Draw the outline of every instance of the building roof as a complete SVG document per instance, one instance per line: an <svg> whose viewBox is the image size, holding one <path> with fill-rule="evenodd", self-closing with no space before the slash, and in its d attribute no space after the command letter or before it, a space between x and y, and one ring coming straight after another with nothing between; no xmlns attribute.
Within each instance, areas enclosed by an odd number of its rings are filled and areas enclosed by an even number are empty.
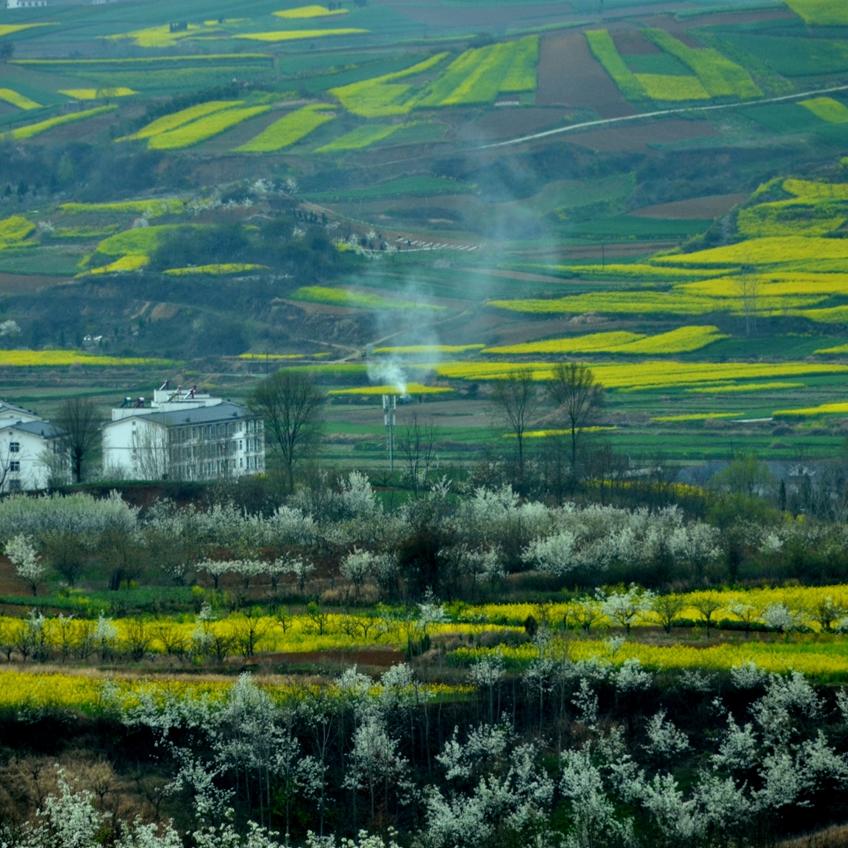
<svg viewBox="0 0 848 848"><path fill-rule="evenodd" d="M4 426L0 425L0 430L7 429L13 429L22 431L46 438L55 438L62 435L62 431L50 422L41 420L26 422L17 422L10 424Z"/></svg>
<svg viewBox="0 0 848 848"><path fill-rule="evenodd" d="M4 414L10 412L17 413L21 413L28 416L38 417L37 414L28 409L10 403L6 401L0 400L0 414Z"/></svg>
<svg viewBox="0 0 848 848"><path fill-rule="evenodd" d="M110 426L134 418L157 423L167 427L171 427L189 424L208 424L243 419L254 415L245 407L228 402L223 402L213 406L199 407L167 412L139 414L111 422L105 426Z"/></svg>

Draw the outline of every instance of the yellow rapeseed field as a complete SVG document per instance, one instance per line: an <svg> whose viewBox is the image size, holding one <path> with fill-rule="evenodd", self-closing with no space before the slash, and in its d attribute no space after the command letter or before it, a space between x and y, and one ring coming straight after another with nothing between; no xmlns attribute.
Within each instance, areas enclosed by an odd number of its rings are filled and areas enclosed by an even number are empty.
<svg viewBox="0 0 848 848"><path fill-rule="evenodd" d="M384 310L388 309L421 310L443 310L444 307L434 306L416 301L408 301L384 297L383 295L364 291L322 286L306 286L298 289L291 295L292 299L349 308Z"/></svg>
<svg viewBox="0 0 848 848"><path fill-rule="evenodd" d="M590 363L594 374L599 383L609 389L635 390L694 386L725 381L750 380L786 377L797 377L816 374L848 374L848 366L830 363L775 362L771 363L727 362L686 362L671 360L649 360L637 363ZM470 362L456 361L435 364L434 370L441 378L475 381L505 379L509 374L529 369L535 380L551 380L554 365L549 362Z"/></svg>
<svg viewBox="0 0 848 848"><path fill-rule="evenodd" d="M170 364L169 360L149 358L122 357L90 354L71 350L48 349L44 350L5 349L0 351L0 367L44 367L87 366L118 366L163 365Z"/></svg>
<svg viewBox="0 0 848 848"><path fill-rule="evenodd" d="M182 213L185 208L185 202L178 198L152 198L135 200L100 202L68 202L61 204L59 208L64 212L81 214L90 213L121 213L142 215L148 218L160 217L165 215Z"/></svg>
<svg viewBox="0 0 848 848"><path fill-rule="evenodd" d="M389 138L401 130L416 124L397 124L367 125L359 127L338 137L316 149L317 153L323 154L359 150L364 149Z"/></svg>
<svg viewBox="0 0 848 848"><path fill-rule="evenodd" d="M333 36L339 36L365 34L369 31L361 28L336 28L332 29L289 30L238 34L236 38L272 43L299 40L323 38Z"/></svg>
<svg viewBox="0 0 848 848"><path fill-rule="evenodd" d="M816 260L836 260L848 262L848 240L836 238L810 238L786 236L751 239L730 245L683 254L668 254L654 257L651 262L662 265L685 266L717 266L745 264L755 266L778 265L789 262L810 261L810 270L814 271Z"/></svg>
<svg viewBox="0 0 848 848"><path fill-rule="evenodd" d="M848 183L832 183L791 178L787 178L781 183L784 190L805 202L812 203L820 201L848 201Z"/></svg>
<svg viewBox="0 0 848 848"><path fill-rule="evenodd" d="M693 670L729 672L732 668L754 663L765 672L780 674L796 671L822 682L840 682L848 678L848 656L838 642L819 643L803 641L794 641L789 643L756 641L695 646L678 644L672 645L655 645L629 641L612 651L609 644L601 640L573 639L559 644L560 651L574 661L599 660L617 668L628 660L636 659L646 668L657 671L674 671ZM450 655L462 664L469 663L485 656L499 655L510 665L523 666L538 657L538 648L531 643L518 646L502 646L492 649L459 648ZM554 651L558 648L556 643L548 649Z"/></svg>
<svg viewBox="0 0 848 848"><path fill-rule="evenodd" d="M291 146L304 138L326 123L334 119L335 115L326 104L310 104L287 114L268 126L258 135L246 143L236 148L236 152L248 152L252 153L275 152Z"/></svg>
<svg viewBox="0 0 848 848"><path fill-rule="evenodd" d="M830 25L839 26L848 25L848 8L842 0L786 0L788 5L809 24L826 26Z"/></svg>
<svg viewBox="0 0 848 848"><path fill-rule="evenodd" d="M52 668L21 670L5 668L0 671L0 711L57 712L94 716L107 715L135 706L144 698L160 704L170 700L204 700L214 705L223 702L234 685L232 676L208 674L176 675L158 675L106 674L91 670L59 670ZM333 697L339 692L334 683L321 684L284 677L263 675L256 683L278 704L293 702L321 692ZM466 698L474 691L468 685L425 684L420 691L430 698ZM379 686L375 685L374 694L380 693Z"/></svg>
<svg viewBox="0 0 848 848"><path fill-rule="evenodd" d="M528 354L607 353L629 355L673 354L694 351L727 337L714 326L687 326L652 336L624 331L612 331L567 338L488 348L483 351L487 354L519 355Z"/></svg>
<svg viewBox="0 0 848 848"><path fill-rule="evenodd" d="M242 19L227 19L222 22L211 20L200 23L188 23L185 29L172 30L169 24L148 27L128 32L104 36L108 40L131 40L137 47L148 48L164 48L176 46L183 40L200 37L217 36L224 36L226 32L222 24L230 24L239 23Z"/></svg>
<svg viewBox="0 0 848 848"><path fill-rule="evenodd" d="M0 250L10 247L19 245L35 232L36 226L26 218L20 215L15 215L8 218L0 220Z"/></svg>
<svg viewBox="0 0 848 848"><path fill-rule="evenodd" d="M166 132L153 135L148 142L148 148L155 150L169 150L182 149L193 146L220 134L233 127L270 110L269 105L260 105L229 109L214 112Z"/></svg>
<svg viewBox="0 0 848 848"><path fill-rule="evenodd" d="M366 80L330 89L329 93L337 99L350 113L364 117L380 117L408 114L414 106L413 85L398 81L424 73L441 63L449 55L443 51L402 70L386 74Z"/></svg>
<svg viewBox="0 0 848 848"><path fill-rule="evenodd" d="M105 265L82 271L77 276L81 277L88 276L99 276L117 273L126 273L141 270L149 265L150 259L146 254L127 254L112 262Z"/></svg>
<svg viewBox="0 0 848 848"><path fill-rule="evenodd" d="M671 102L680 101L709 100L711 96L697 77L693 75L680 75L637 73L635 76L649 97L654 100Z"/></svg>
<svg viewBox="0 0 848 848"><path fill-rule="evenodd" d="M149 139L158 135L166 133L205 116L240 105L244 101L234 100L216 100L205 102L156 119L135 133L120 140L140 140Z"/></svg>
<svg viewBox="0 0 848 848"><path fill-rule="evenodd" d="M821 415L829 415L833 414L848 415L848 402L831 402L812 407L777 410L774 413L775 416L783 416L790 417L794 416L803 417L809 417Z"/></svg>
<svg viewBox="0 0 848 848"><path fill-rule="evenodd" d="M848 354L848 344L844 344L826 348L817 349L814 354Z"/></svg>
<svg viewBox="0 0 848 848"><path fill-rule="evenodd" d="M744 624L743 611L752 622L762 623L761 613L769 606L781 604L808 617L807 625L814 630L821 630L815 619L817 608L825 602L829 601L848 610L848 584L811 587L797 586L739 589L700 590L676 595L682 605L675 619L686 622L697 622L703 618L696 605L707 599L718 601L718 606L713 618ZM566 620L573 623L580 606L578 601L552 603L460 604L456 617L458 621L519 626L531 615L540 621L548 621L555 626ZM640 615L633 625L637 627L658 627L662 622L655 612L647 612ZM615 623L600 616L597 627L610 627ZM848 652L848 638L844 644Z"/></svg>
<svg viewBox="0 0 848 848"><path fill-rule="evenodd" d="M407 384L404 391L396 386L382 385L332 390L328 394L338 396L372 396L385 395L412 396L443 394L455 391L449 387L429 386L413 382Z"/></svg>
<svg viewBox="0 0 848 848"><path fill-rule="evenodd" d="M729 275L696 282L685 283L675 288L680 291L695 295L719 298L751 298L754 306L762 299L770 301L786 297L848 295L848 273L792 273L781 272L770 274Z"/></svg>
<svg viewBox="0 0 848 848"><path fill-rule="evenodd" d="M164 271L165 275L173 277L192 276L199 275L222 276L233 275L255 271L266 270L268 266L252 263L220 263L169 269Z"/></svg>
<svg viewBox="0 0 848 848"><path fill-rule="evenodd" d="M59 115L45 120L12 129L0 135L0 139L25 140L41 134L49 130L59 126L88 119L112 111L118 107L112 105L105 105L86 110Z"/></svg>
<svg viewBox="0 0 848 848"><path fill-rule="evenodd" d="M56 25L53 23L26 23L22 24L0 24L0 37L11 35L16 33L35 28Z"/></svg>
<svg viewBox="0 0 848 848"><path fill-rule="evenodd" d="M272 13L277 17L285 19L304 19L344 15L348 13L347 9L338 9L330 10L326 6L315 4L309 4Z"/></svg>
<svg viewBox="0 0 848 848"><path fill-rule="evenodd" d="M0 88L0 101L8 103L16 107L26 111L41 108L42 104L39 103L12 89L6 88Z"/></svg>
<svg viewBox="0 0 848 848"><path fill-rule="evenodd" d="M98 88L61 89L59 93L78 100L93 100L132 96L136 94L136 91L128 87L118 86L119 87Z"/></svg>

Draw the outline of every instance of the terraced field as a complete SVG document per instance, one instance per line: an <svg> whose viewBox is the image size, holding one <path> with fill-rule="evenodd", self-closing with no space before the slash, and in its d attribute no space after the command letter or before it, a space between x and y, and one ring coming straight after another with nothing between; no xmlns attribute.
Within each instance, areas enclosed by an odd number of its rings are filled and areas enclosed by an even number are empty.
<svg viewBox="0 0 848 848"><path fill-rule="evenodd" d="M294 145L328 122L333 120L336 114L321 104L304 107L288 114L273 123L250 141L237 148L237 152L254 153L275 152Z"/></svg>
<svg viewBox="0 0 848 848"><path fill-rule="evenodd" d="M838 0L786 0L787 4L809 24L827 26L834 25L839 26L848 24L848 9Z"/></svg>
<svg viewBox="0 0 848 848"><path fill-rule="evenodd" d="M730 97L742 100L759 97L763 92L745 69L714 48L692 48L662 29L646 29L643 35L680 62L681 66L692 73L653 73L633 71L617 48L613 35L607 30L590 30L585 33L592 52L625 96L637 103L646 99L664 102L710 100L714 98Z"/></svg>
<svg viewBox="0 0 848 848"><path fill-rule="evenodd" d="M35 307L19 298L0 306L22 328L21 347L64 349L68 339L114 333L108 353L150 359L150 336L165 345L190 333L212 374L218 352L256 378L278 362L301 362L332 395L330 431L338 433L337 458L382 462L381 435L369 408L390 380L368 377L370 360L389 362L434 391L417 397L439 415L438 438L451 459L498 439L486 399L492 380L529 366L542 383L559 360L586 359L604 376L610 421L595 435L638 455L666 442L678 457L723 450L722 427L743 443L786 455L802 445L823 453L838 436L839 413L823 411L841 401L843 327L848 323L848 190L841 164L848 103L848 51L840 35L840 5L809 0L761 9L715 9L685 0L649 15L630 0L615 3L615 21L559 4L453 3L448 17L423 4L256 4L225 12L177 1L174 27L151 7L113 6L108 23L75 7L1 15L2 39L14 45L0 91L0 135L53 172L49 183L27 171L0 178L0 292L59 292L54 314L87 315L75 297L122 304L100 327L75 316L70 327L39 336ZM116 185L92 183L86 149L103 150ZM791 407L821 413L780 417L781 436L748 425ZM538 134L540 138L493 152L486 145ZM722 110L645 117L645 113L715 106ZM232 238L233 256L215 249L219 238ZM804 421L823 423L818 437L802 429ZM559 429L538 421L539 434Z"/></svg>

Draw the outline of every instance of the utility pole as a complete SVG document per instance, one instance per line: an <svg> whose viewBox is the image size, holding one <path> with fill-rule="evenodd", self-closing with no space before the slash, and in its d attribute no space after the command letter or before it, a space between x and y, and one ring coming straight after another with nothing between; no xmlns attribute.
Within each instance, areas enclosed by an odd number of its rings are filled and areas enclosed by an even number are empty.
<svg viewBox="0 0 848 848"><path fill-rule="evenodd" d="M394 448L396 421L397 395L384 394L382 397L384 416L384 425L386 429L387 447L390 467L390 471L394 471Z"/></svg>

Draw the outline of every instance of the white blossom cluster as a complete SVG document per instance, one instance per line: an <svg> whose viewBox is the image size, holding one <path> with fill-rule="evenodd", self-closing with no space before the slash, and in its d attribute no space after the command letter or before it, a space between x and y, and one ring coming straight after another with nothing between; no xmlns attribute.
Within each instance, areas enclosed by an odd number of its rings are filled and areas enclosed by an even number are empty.
<svg viewBox="0 0 848 848"><path fill-rule="evenodd" d="M57 549L57 540L72 539L94 560L102 560L98 552L122 550L116 558L127 562L132 573L155 569L185 583L203 573L215 582L227 573L248 582L256 575L276 587L278 579L289 576L303 590L316 562L333 563L357 595L366 583L391 598L402 579L394 556L415 528L439 538L439 570L445 580L495 584L509 572L532 568L562 578L583 571L602 582L615 582L625 572L628 580L659 568L681 574L702 574L723 556L725 541L716 527L688 518L676 507L655 510L569 504L554 506L523 500L510 487L478 488L457 498L450 496L450 486L441 480L421 497L393 511L384 510L366 474L354 471L335 484L300 491L272 511L250 512L230 502L180 507L165 499L142 511L128 504L115 492L101 500L85 494L8 497L0 502L0 543L14 551L25 538L36 554L18 569L34 588L43 575L33 563L53 564L47 552ZM848 545L848 527L789 520L777 527L738 526L733 537L749 556L789 557L800 547L821 556L839 556ZM787 633L804 626L794 611L777 606L764 612L771 628ZM848 629L848 616L840 610L827 629Z"/></svg>
<svg viewBox="0 0 848 848"><path fill-rule="evenodd" d="M398 836L390 829L379 837L362 830L356 838L310 834L295 843L288 832L294 803L299 800L321 815L331 795L331 775L322 740L336 734L340 708L349 722L341 783L333 790L357 794L371 814L388 799L399 806L418 805L422 823L411 844L418 848L476 848L504 844L549 848L674 848L684 843L700 848L755 845L748 836L812 803L820 793L843 791L848 784L848 760L829 739L823 727L835 727L840 737L848 720L848 692L838 692L835 709L800 674L760 676L761 694L745 705L734 699L736 715L717 699L714 706L724 725L694 761L691 738L661 709L629 729L598 719L598 683L604 679L624 695L648 673L635 665L617 670L595 664L550 661L531 672L539 679L567 681L573 694L565 703L581 730L554 760L543 735L528 743L508 717L455 729L435 758L433 774L421 783L404 751L403 729L411 710L425 703L409 666L393 666L377 681L351 667L336 680L339 701L315 695L281 707L247 674L237 680L223 704L144 697L125 716L126 724L150 727L177 765L170 790L191 797L196 821L191 834L178 834L172 825L116 821L97 804L93 793L75 788L64 772L58 772L58 791L46 798L35 818L17 832L0 832L1 848L101 848L105 839L119 848L176 848L188 841L195 848L274 848L298 844L310 848L398 848ZM276 832L263 820L237 826L232 809L233 787L248 779L257 780L260 793L273 788L286 829ZM471 677L482 690L500 685L502 670L491 664L474 670ZM751 681L754 668L738 673L740 685ZM303 745L304 736L319 741L308 752ZM685 763L686 783L677 778Z"/></svg>

